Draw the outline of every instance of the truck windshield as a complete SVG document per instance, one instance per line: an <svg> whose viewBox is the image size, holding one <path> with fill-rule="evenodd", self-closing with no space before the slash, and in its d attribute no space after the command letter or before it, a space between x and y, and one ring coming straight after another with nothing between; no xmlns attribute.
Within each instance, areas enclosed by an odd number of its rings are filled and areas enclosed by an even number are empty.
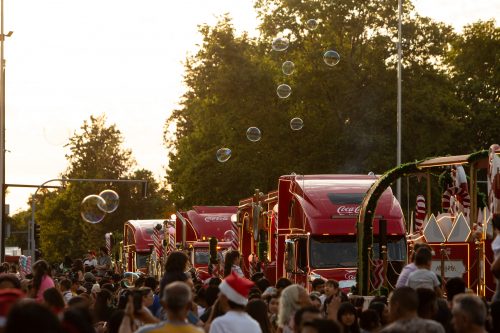
<svg viewBox="0 0 500 333"><path fill-rule="evenodd" d="M149 255L150 254L144 254L136 253L136 265L137 269L142 268L146 268L147 266L147 262Z"/></svg>
<svg viewBox="0 0 500 333"><path fill-rule="evenodd" d="M208 265L210 256L208 250L209 249L196 249L194 253L194 264L199 265Z"/></svg>
<svg viewBox="0 0 500 333"><path fill-rule="evenodd" d="M210 256L208 248L201 248L199 249L195 249L194 256L194 264L197 265L208 265L210 257ZM219 263L223 263L223 256L221 252L219 250L218 255Z"/></svg>
<svg viewBox="0 0 500 333"><path fill-rule="evenodd" d="M311 237L310 242L310 262L312 267L317 268L332 268L353 267L357 267L357 245L355 236L339 237L323 236L325 237ZM401 261L405 260L406 250L405 238L401 237L388 239L388 258L392 261ZM374 242L373 246L374 250L374 259L378 259L378 243Z"/></svg>

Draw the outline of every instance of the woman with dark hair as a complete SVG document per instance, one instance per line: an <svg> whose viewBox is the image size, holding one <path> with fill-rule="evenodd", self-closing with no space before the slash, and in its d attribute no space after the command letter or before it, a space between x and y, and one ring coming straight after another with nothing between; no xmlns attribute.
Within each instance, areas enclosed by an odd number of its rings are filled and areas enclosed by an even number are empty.
<svg viewBox="0 0 500 333"><path fill-rule="evenodd" d="M69 277L73 280L76 280L80 282L83 282L84 278L84 269L82 260L78 259L75 259L73 263L71 269L69 273Z"/></svg>
<svg viewBox="0 0 500 333"><path fill-rule="evenodd" d="M51 269L47 262L43 260L38 260L33 266L33 284L31 292L31 296L37 300L37 301L42 302L43 300L43 295L44 291L55 286L54 282L51 277Z"/></svg>
<svg viewBox="0 0 500 333"><path fill-rule="evenodd" d="M65 303L61 293L60 292L60 291L55 288L49 288L44 291L43 296L43 302L55 315L59 317L59 319L62 319L62 311L63 313L65 307Z"/></svg>
<svg viewBox="0 0 500 333"><path fill-rule="evenodd" d="M95 319L98 321L103 321L107 322L110 318L114 310L111 305L112 301L112 293L108 290L102 289L96 294L96 298L93 310Z"/></svg>
<svg viewBox="0 0 500 333"><path fill-rule="evenodd" d="M343 328L343 333L360 333L360 328L358 322L357 310L354 305L348 302L341 303L337 313L337 319Z"/></svg>
<svg viewBox="0 0 500 333"><path fill-rule="evenodd" d="M70 256L66 255L64 258L63 262L60 264L59 268L62 272L64 274L68 273L71 270L73 265L73 261Z"/></svg>
<svg viewBox="0 0 500 333"><path fill-rule="evenodd" d="M56 316L45 306L32 301L22 300L12 306L9 312L5 328L5 333L33 332L44 333L64 333Z"/></svg>
<svg viewBox="0 0 500 333"><path fill-rule="evenodd" d="M274 328L271 323L268 316L267 305L264 301L259 299L255 299L247 303L246 308L246 312L254 319L258 322L263 333L273 333L275 332Z"/></svg>
<svg viewBox="0 0 500 333"><path fill-rule="evenodd" d="M191 280L185 272L187 268L189 259L187 255L183 252L179 251L173 251L167 258L165 265L165 272L160 284L160 299L162 299L163 291L164 287L169 283L177 281L186 282L190 285L190 280Z"/></svg>
<svg viewBox="0 0 500 333"><path fill-rule="evenodd" d="M227 252L225 256L224 263L224 277L230 275L233 271L241 277L245 277L239 265L241 256L239 252L235 250L230 250L232 251Z"/></svg>
<svg viewBox="0 0 500 333"><path fill-rule="evenodd" d="M209 317L207 321L205 323L204 328L206 332L209 332L210 330L211 323L218 317L223 316L226 312L223 308L220 301L216 300L212 307L211 306Z"/></svg>

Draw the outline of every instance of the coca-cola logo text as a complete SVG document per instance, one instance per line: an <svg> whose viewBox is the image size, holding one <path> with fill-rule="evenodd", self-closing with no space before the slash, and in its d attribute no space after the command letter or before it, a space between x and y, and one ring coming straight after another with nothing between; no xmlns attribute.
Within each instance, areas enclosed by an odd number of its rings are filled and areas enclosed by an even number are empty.
<svg viewBox="0 0 500 333"><path fill-rule="evenodd" d="M206 216L204 220L207 222L219 222L228 221L229 219L228 217L220 216L208 216L207 218Z"/></svg>
<svg viewBox="0 0 500 333"><path fill-rule="evenodd" d="M340 215L358 215L361 207L359 206L355 207L341 206L337 208L337 214Z"/></svg>

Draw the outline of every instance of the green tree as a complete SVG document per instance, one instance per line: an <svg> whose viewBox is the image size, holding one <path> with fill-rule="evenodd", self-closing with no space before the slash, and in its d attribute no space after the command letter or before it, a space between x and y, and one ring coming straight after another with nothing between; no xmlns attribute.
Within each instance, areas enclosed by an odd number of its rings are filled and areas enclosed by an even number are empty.
<svg viewBox="0 0 500 333"><path fill-rule="evenodd" d="M76 182L65 182L65 188L52 191L41 191L36 200L36 220L41 226L41 246L44 257L51 261L61 260L65 254L74 257L80 257L89 249L96 249L104 244L104 233L111 232L117 234L122 233L124 220L133 219L161 218L165 216L169 208L165 200L163 187L154 178L152 173L147 170L131 170L134 163L130 150L122 149L123 138L120 131L113 125L106 125L105 115L97 117L91 116L89 121L84 121L80 132L75 133L70 139L68 145L70 153L66 157L69 163L67 170L61 176L70 179L135 179L148 181L147 197L143 196L141 184L109 182L105 183L88 181ZM106 216L102 222L94 224L84 222L80 214L82 199L91 194L97 194L106 189L111 189L117 192L120 198L120 204L118 210Z"/></svg>
<svg viewBox="0 0 500 333"><path fill-rule="evenodd" d="M275 189L278 176L292 172L308 174L321 173L353 173L382 172L396 164L396 64L397 6L391 1L360 0L318 1L294 1L258 0L255 6L261 21L259 38L251 39L246 35L236 36L228 18L223 18L215 27L201 26L203 43L199 52L187 60L185 79L188 89L181 102L181 107L167 120L166 129L176 123L177 131L174 136L166 131L165 140L170 152L167 179L171 188L169 198L181 207L186 208L194 204L236 204L240 198L251 196L255 187L265 191ZM450 27L416 15L411 4L406 1L402 44L404 56L403 87L403 161L452 152L456 147L453 141L460 129L460 123L453 117L463 106L457 98L443 64L447 46L455 37ZM285 52L271 51L272 39L281 34L292 41ZM324 52L331 49L338 51L342 57L340 63L333 67L326 66L322 58ZM250 143L245 137L246 128L254 125L262 130L262 140ZM215 158L216 150L223 147L231 148L233 153L228 163L218 163ZM276 97L276 88L281 82L292 86L292 95L286 99ZM290 76L282 75L281 66L286 59L295 62L295 72ZM289 122L293 117L302 117L305 125L301 131L290 131ZM319 22L318 29L309 30L305 22L313 17Z"/></svg>
<svg viewBox="0 0 500 333"><path fill-rule="evenodd" d="M498 142L499 135L500 101L500 28L496 26L495 20L480 22L465 26L462 34L457 36L451 45L451 49L448 54L447 63L450 67L450 72L457 96L466 106L456 113L456 118L462 123L465 130L460 135L459 140L461 145L471 151L488 148L492 143Z"/></svg>

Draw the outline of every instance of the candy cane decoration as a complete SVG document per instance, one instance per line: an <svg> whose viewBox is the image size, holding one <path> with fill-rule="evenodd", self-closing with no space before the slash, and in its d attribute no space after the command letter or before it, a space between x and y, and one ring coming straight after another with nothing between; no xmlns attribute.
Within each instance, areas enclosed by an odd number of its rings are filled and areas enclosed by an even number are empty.
<svg viewBox="0 0 500 333"><path fill-rule="evenodd" d="M231 242L231 249L234 250L238 250L239 246L239 236L238 238L239 232L238 227L236 222L234 221L232 221L231 225L231 229L233 233L233 236Z"/></svg>
<svg viewBox="0 0 500 333"><path fill-rule="evenodd" d="M416 199L415 221L415 232L420 233L422 233L424 220L425 220L426 212L426 201L424 196L422 195L418 195Z"/></svg>
<svg viewBox="0 0 500 333"><path fill-rule="evenodd" d="M176 249L176 233L175 228L171 227L169 227L168 230L168 243L167 254L169 254L175 251Z"/></svg>
<svg viewBox="0 0 500 333"><path fill-rule="evenodd" d="M105 236L105 244L107 251L108 255L111 255L112 244L111 243L111 237L112 233L106 233Z"/></svg>
<svg viewBox="0 0 500 333"><path fill-rule="evenodd" d="M160 232L162 229L160 224L159 224L153 228L153 233L152 237L154 245L155 254L156 254L157 261L161 261L161 259L163 255L162 241L161 239Z"/></svg>
<svg viewBox="0 0 500 333"><path fill-rule="evenodd" d="M469 193L465 191L461 188L455 186L451 186L445 191L442 196L442 207L443 211L448 212L453 215L453 210L451 209L450 200L452 196L461 197L464 213L467 218L469 214L470 204L470 197Z"/></svg>

